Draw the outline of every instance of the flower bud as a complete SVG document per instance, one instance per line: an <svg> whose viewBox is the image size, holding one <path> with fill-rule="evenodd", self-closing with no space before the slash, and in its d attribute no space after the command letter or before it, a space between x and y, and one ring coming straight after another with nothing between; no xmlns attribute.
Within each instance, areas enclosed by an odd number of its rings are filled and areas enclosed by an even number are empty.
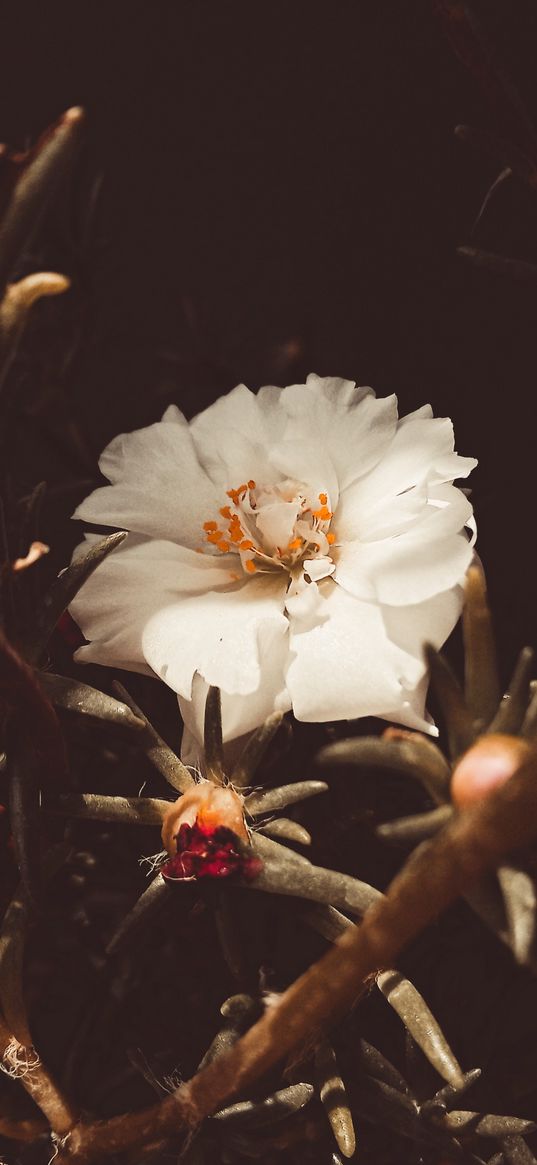
<svg viewBox="0 0 537 1165"><path fill-rule="evenodd" d="M162 831L163 842L171 858L162 868L162 877L172 881L199 878L219 878L239 875L247 879L254 878L261 868L261 862L252 854L245 819L242 797L233 788L216 786L208 781L201 781L195 788L181 797L171 806L164 819Z"/></svg>
<svg viewBox="0 0 537 1165"><path fill-rule="evenodd" d="M517 737L500 733L482 736L462 757L454 769L451 785L451 793L454 804L460 809L485 798L499 786L505 783L528 757L533 752L529 743Z"/></svg>
<svg viewBox="0 0 537 1165"><path fill-rule="evenodd" d="M245 821L242 797L231 786L225 787L216 786L211 782L203 780L194 788L180 797L170 807L163 820L162 833L163 846L172 857L176 852L176 839L182 825L197 825L205 833L211 833L221 826L230 830L244 841L248 842L248 833Z"/></svg>

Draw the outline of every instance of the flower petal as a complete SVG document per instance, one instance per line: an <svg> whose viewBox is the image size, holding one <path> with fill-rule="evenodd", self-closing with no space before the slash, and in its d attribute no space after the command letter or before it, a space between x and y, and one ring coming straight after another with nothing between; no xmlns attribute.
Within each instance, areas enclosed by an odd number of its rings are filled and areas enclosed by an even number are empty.
<svg viewBox="0 0 537 1165"><path fill-rule="evenodd" d="M281 390L276 388L263 389L257 396L244 385L240 384L229 393L219 399L192 420L190 428L199 459L214 482L227 488L236 487L243 482L253 478L264 484L271 484L279 476L270 465L267 453L269 445L281 438L285 419L279 408Z"/></svg>
<svg viewBox="0 0 537 1165"><path fill-rule="evenodd" d="M472 546L466 534L461 532L472 513L472 507L463 493L454 486L441 486L435 488L435 500L423 510L421 518L406 531L397 536L366 542L357 541L341 545L337 550L336 581L350 593L360 598L400 606L420 602L461 583L472 558Z"/></svg>
<svg viewBox="0 0 537 1165"><path fill-rule="evenodd" d="M256 525L262 536L265 547L270 554L274 553L275 547L284 552L293 536L295 524L299 510L298 502L287 502L279 499L271 503L262 506L254 517Z"/></svg>
<svg viewBox="0 0 537 1165"><path fill-rule="evenodd" d="M358 507L353 517L353 539L362 542L376 541L402 535L410 530L425 514L428 503L427 488L417 486L399 495L381 500L378 504L362 510ZM348 528L345 523L336 519L339 539L343 540L344 531Z"/></svg>
<svg viewBox="0 0 537 1165"><path fill-rule="evenodd" d="M212 517L221 503L220 495L200 464L188 425L178 410L172 414L167 410L165 423L160 422L143 429L117 436L104 451L99 463L102 472L113 484L95 490L76 510L74 517L94 524L115 526L157 538L175 541L194 548L202 544L204 520Z"/></svg>
<svg viewBox="0 0 537 1165"><path fill-rule="evenodd" d="M404 607L398 606L382 606L382 614L387 633L391 640L422 663L425 671L424 646L428 643L438 650L443 646L457 622L462 610L464 593L462 587L458 586L438 594L427 600Z"/></svg>
<svg viewBox="0 0 537 1165"><path fill-rule="evenodd" d="M236 431L257 444L265 444L279 439L283 433L285 418L281 411L281 395L283 390L274 386L267 386L254 393L243 384L239 384L227 394L219 398L207 408L195 416L190 423L196 445L200 448L208 443L212 445L218 440L218 433L223 428Z"/></svg>
<svg viewBox="0 0 537 1165"><path fill-rule="evenodd" d="M312 627L325 621L327 617L324 610L326 605L325 596L315 581L307 583L303 575L294 581L287 592L285 604L285 609L291 620L293 631L296 634Z"/></svg>
<svg viewBox="0 0 537 1165"><path fill-rule="evenodd" d="M403 690L419 681L422 668L412 657L389 640L379 606L355 599L330 581L324 584L326 599L322 612L328 616L324 622L303 631L290 617L290 646L293 657L287 672L287 686L292 697L294 714L300 720L308 722L347 719L373 715L383 716L399 705Z"/></svg>
<svg viewBox="0 0 537 1165"><path fill-rule="evenodd" d="M281 441L279 445L271 448L269 455L271 465L282 474L283 478L291 478L308 486L311 500L315 501L320 493L327 493L331 507L336 507L339 496L339 489L336 470L320 435L317 441L302 439Z"/></svg>
<svg viewBox="0 0 537 1165"><path fill-rule="evenodd" d="M170 404L165 411L161 419L161 423L171 423L185 426L186 419L179 409L175 404Z"/></svg>
<svg viewBox="0 0 537 1165"><path fill-rule="evenodd" d="M368 513L372 508L426 482L433 483L466 476L477 463L474 459L462 458L453 453L453 429L451 420L418 416L401 422L391 444L386 453L373 471L353 484L342 493L336 517L338 535L339 539L350 540L356 537L361 516Z"/></svg>
<svg viewBox="0 0 537 1165"><path fill-rule="evenodd" d="M462 610L464 593L462 587L455 587L424 602L405 607L391 606L382 607L383 620L390 640L416 659L423 669L421 678L413 688L404 692L397 711L391 713L385 718L404 723L409 727L437 735L437 731L432 724L425 710L425 703L428 686L428 675L424 655L424 647L427 642L437 649L441 648L455 626Z"/></svg>
<svg viewBox="0 0 537 1165"><path fill-rule="evenodd" d="M161 604L144 626L142 636L143 656L157 674L181 696L190 700L194 673L198 672L210 684L219 686L223 692L245 695L257 690L268 656L287 638L288 624L283 612L285 580L278 575L258 575L233 590L205 593Z"/></svg>
<svg viewBox="0 0 537 1165"><path fill-rule="evenodd" d="M221 691L223 742L232 741L254 730L274 711L290 711L291 700L285 684L285 669L288 658L288 641L284 637L272 641L270 650L264 660L262 677L256 689L246 695ZM203 731L206 699L209 685L198 673L194 676L191 700L178 696L180 710L185 726L181 755L185 763L193 764L199 767L203 760Z"/></svg>
<svg viewBox="0 0 537 1165"><path fill-rule="evenodd" d="M330 377L323 378L311 373L305 385L293 385L283 389L281 403L289 417L285 432L285 440L312 441L318 444L325 457L327 452L336 468L339 490L346 488L351 482L371 471L383 455L395 434L397 422L397 400L395 396L377 400L371 388L356 387L354 382ZM334 505L336 498L331 490L331 500Z"/></svg>
<svg viewBox="0 0 537 1165"><path fill-rule="evenodd" d="M431 404L426 404L419 407L410 413L399 419L398 425L401 426L405 425L417 419L429 419L433 418L433 412Z"/></svg>
<svg viewBox="0 0 537 1165"><path fill-rule="evenodd" d="M83 586L70 606L70 612L90 642L76 653L76 659L82 662L95 662L136 671L151 672L149 662L145 657L142 642L144 627L160 608L187 596L217 587L229 587L235 560L227 556L218 559L197 553L172 543L130 535L124 544L106 558ZM75 559L100 538L92 533L75 552Z"/></svg>

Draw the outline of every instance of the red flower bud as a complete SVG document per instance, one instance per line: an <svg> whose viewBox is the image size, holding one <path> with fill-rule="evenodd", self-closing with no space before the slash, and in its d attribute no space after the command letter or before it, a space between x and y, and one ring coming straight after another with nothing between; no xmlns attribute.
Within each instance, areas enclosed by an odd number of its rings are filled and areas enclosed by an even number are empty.
<svg viewBox="0 0 537 1165"><path fill-rule="evenodd" d="M163 821L162 834L163 843L171 858L162 869L163 877L173 880L206 877L227 877L236 873L248 878L256 876L262 864L249 853L249 836L244 814L243 799L233 788L216 786L208 781L201 781L193 790L180 797L170 808Z"/></svg>

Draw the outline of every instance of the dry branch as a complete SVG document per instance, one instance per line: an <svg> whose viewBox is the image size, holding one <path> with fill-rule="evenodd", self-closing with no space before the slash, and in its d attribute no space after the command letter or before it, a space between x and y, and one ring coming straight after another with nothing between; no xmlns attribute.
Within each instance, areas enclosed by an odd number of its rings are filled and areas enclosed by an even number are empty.
<svg viewBox="0 0 537 1165"><path fill-rule="evenodd" d="M409 941L484 874L498 865L505 855L533 841L537 835L537 755L535 751L511 779L484 802L458 815L442 834L416 851L392 884L386 897L369 911L361 927L348 931L336 945L300 977L244 1036L237 1044L214 1064L210 1064L161 1103L132 1115L121 1115L104 1123L75 1127L58 1157L58 1164L69 1161L88 1162L98 1157L195 1128L201 1121L318 1033L355 1003L364 981L372 972L390 965Z"/></svg>

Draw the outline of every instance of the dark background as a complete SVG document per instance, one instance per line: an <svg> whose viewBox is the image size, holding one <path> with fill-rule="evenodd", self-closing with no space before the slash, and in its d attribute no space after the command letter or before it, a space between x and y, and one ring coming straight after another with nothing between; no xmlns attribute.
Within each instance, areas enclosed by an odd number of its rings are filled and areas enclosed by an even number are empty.
<svg viewBox="0 0 537 1165"><path fill-rule="evenodd" d="M462 121L503 133L502 115L453 53L432 5L424 0L342 0L278 2L36 3L11 0L0 9L0 138L23 149L71 104L84 104L88 128L74 179L64 191L19 274L42 265L70 273L74 284L68 296L39 304L10 378L13 467L23 493L44 476L51 484L42 531L54 549L44 570L63 564L78 534L70 531L68 514L93 483L97 454L112 434L156 419L172 399L190 416L241 379L251 386L300 380L311 370L372 384L379 394L398 392L402 414L426 401L454 420L459 451L481 459L472 482L484 559L498 627L504 676L521 644L537 641L533 565L535 494L535 404L537 285L476 269L455 254L457 245L471 243L518 259L537 259L537 197L516 177L501 186L474 231L472 223L500 165L454 140L453 127ZM537 5L531 0L475 4L531 110L537 117Z"/></svg>
<svg viewBox="0 0 537 1165"><path fill-rule="evenodd" d="M69 294L37 305L4 390L4 476L16 503L44 478L49 484L39 531L52 553L26 575L55 576L81 535L68 516L95 484L98 452L115 433L156 420L171 400L191 415L235 384L291 383L312 370L372 384L379 394L398 392L401 414L425 402L454 419L458 451L481 459L472 483L479 528L479 549L487 569L505 680L521 645L537 642L534 572L536 431L537 285L473 267L455 254L466 243L515 258L537 263L537 193L515 177L501 185L475 228L479 208L502 164L459 143L452 132L461 121L516 140L517 121L456 58L430 0L240 0L68 2L15 0L0 5L0 139L24 150L69 106L82 103L88 115L79 163L15 275L45 268L68 272L73 282ZM32 934L27 979L39 1045L60 1074L81 1014L87 1023L70 1068L83 1103L103 1115L150 1101L124 1074L126 1047L133 1043L191 1071L212 1036L224 993L222 962L205 958L215 940L204 913L167 916L154 943L151 930L132 952L131 979L96 1023L89 1005L103 959L103 942L147 882L138 865L140 838L82 821L70 828L76 854L48 915ZM462 908L423 936L409 954L409 967L468 1068L479 1062L487 1071L483 1110L535 1113L535 984ZM322 802L310 812L318 862L386 885L400 861L400 851L380 850L361 814L362 799L373 821L423 808L415 789L372 780L349 801L348 776L331 778L331 815ZM484 0L474 6L537 121L537 0ZM164 792L134 747L117 755L88 730L72 746L79 789ZM261 948L283 982L313 956L292 913L276 912L269 902L253 940L252 968ZM139 687L130 675L127 683L172 743L178 731L175 697L162 685ZM359 1024L398 1064L405 1054L400 1023L360 1011ZM298 724L288 770L293 779L310 776L315 740ZM47 1161L51 1151L43 1144L19 1159L28 1165ZM398 1144L394 1156L364 1155L364 1160L402 1160ZM356 1029L346 1024L352 1066ZM187 1002L177 1008L178 982Z"/></svg>

